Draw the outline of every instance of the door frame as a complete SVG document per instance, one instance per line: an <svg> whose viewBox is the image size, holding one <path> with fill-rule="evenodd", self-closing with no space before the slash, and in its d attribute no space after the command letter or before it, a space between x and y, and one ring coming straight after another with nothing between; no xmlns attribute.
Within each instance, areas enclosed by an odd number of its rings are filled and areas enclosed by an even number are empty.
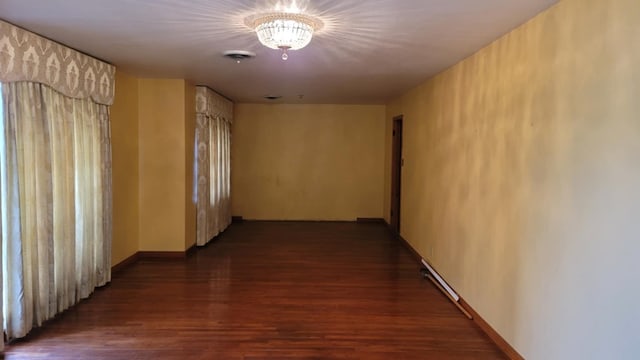
<svg viewBox="0 0 640 360"><path fill-rule="evenodd" d="M391 190L390 213L390 227L396 234L400 234L401 213L402 181L402 175L403 159L402 155L403 135L403 115L393 117L392 122L392 139L391 174Z"/></svg>

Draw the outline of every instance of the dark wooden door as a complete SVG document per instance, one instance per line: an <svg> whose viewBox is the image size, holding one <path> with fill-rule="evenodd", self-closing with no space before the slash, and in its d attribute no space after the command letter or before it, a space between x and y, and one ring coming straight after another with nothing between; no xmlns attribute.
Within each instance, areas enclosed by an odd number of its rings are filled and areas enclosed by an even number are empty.
<svg viewBox="0 0 640 360"><path fill-rule="evenodd" d="M393 129L392 152L392 162L391 167L392 171L391 192L391 205L390 222L391 227L396 233L400 234L401 184L401 179L403 162L402 155L402 138L403 120L402 115L393 119Z"/></svg>

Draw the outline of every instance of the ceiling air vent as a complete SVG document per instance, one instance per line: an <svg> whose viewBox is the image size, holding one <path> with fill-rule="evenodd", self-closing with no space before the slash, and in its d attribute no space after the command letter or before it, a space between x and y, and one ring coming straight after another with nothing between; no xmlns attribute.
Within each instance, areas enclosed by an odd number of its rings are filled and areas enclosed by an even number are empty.
<svg viewBox="0 0 640 360"><path fill-rule="evenodd" d="M233 60L239 63L241 62L239 61L250 59L255 57L257 55L254 53L249 51L237 50L230 50L224 52L223 55L224 56Z"/></svg>
<svg viewBox="0 0 640 360"><path fill-rule="evenodd" d="M282 96L270 95L266 95L268 96L264 96L264 99L271 100L277 100L281 98L282 98Z"/></svg>

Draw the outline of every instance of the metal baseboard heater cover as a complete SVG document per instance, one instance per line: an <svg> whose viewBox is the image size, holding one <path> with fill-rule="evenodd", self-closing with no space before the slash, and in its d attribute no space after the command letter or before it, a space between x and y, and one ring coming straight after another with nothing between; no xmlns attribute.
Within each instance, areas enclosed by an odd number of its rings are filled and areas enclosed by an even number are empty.
<svg viewBox="0 0 640 360"><path fill-rule="evenodd" d="M460 297L440 276L423 258L421 261L423 264L446 291L454 298L456 302L459 301Z"/></svg>
<svg viewBox="0 0 640 360"><path fill-rule="evenodd" d="M424 259L420 259L422 263L426 268L424 276L432 282L440 291L444 293L465 316L470 319L473 319L473 316L459 303L460 297Z"/></svg>

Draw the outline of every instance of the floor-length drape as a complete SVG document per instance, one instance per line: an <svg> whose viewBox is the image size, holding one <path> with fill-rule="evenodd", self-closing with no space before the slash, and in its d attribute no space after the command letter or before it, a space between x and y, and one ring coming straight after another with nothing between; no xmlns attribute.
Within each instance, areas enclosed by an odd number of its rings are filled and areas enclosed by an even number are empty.
<svg viewBox="0 0 640 360"><path fill-rule="evenodd" d="M229 122L222 117L198 113L197 118L196 140L197 146L196 172L197 180L197 245L202 246L209 242L214 237L225 229L231 222L230 177L230 164L231 128Z"/></svg>
<svg viewBox="0 0 640 360"><path fill-rule="evenodd" d="M111 237L111 163L109 117L109 106L97 104L89 99L80 100L67 97L45 85L29 82L3 83L4 118L0 156L0 203L4 260L4 324L8 339L23 337L32 328L90 295L94 288L110 281Z"/></svg>
<svg viewBox="0 0 640 360"><path fill-rule="evenodd" d="M3 334L4 332L4 320L3 309L4 300L4 288L3 284L4 280L3 262L0 262L0 278L1 281L0 286L0 305L0 323L3 327ZM1 135L4 134L4 109L3 100L0 96L0 151L5 148L4 143L4 137ZM2 174L0 171L0 242L2 239L2 235L4 227L2 225L1 214L3 213L2 206L2 199L3 193L2 188L5 183L4 179L2 178ZM0 261L3 257L4 250L2 244L0 244ZM0 341L0 351L4 352L4 341ZM0 166L2 163L3 153L0 153ZM2 94L2 83L0 83L0 94Z"/></svg>
<svg viewBox="0 0 640 360"><path fill-rule="evenodd" d="M211 183L213 197L211 197L212 204L215 204L217 223L217 228L210 229L213 232L220 232L227 228L231 222L231 215L230 172L230 151L231 131L229 122L219 116L214 119L215 126L210 126L210 141L218 145L213 147L212 156L215 171L210 171L210 175L213 180Z"/></svg>

